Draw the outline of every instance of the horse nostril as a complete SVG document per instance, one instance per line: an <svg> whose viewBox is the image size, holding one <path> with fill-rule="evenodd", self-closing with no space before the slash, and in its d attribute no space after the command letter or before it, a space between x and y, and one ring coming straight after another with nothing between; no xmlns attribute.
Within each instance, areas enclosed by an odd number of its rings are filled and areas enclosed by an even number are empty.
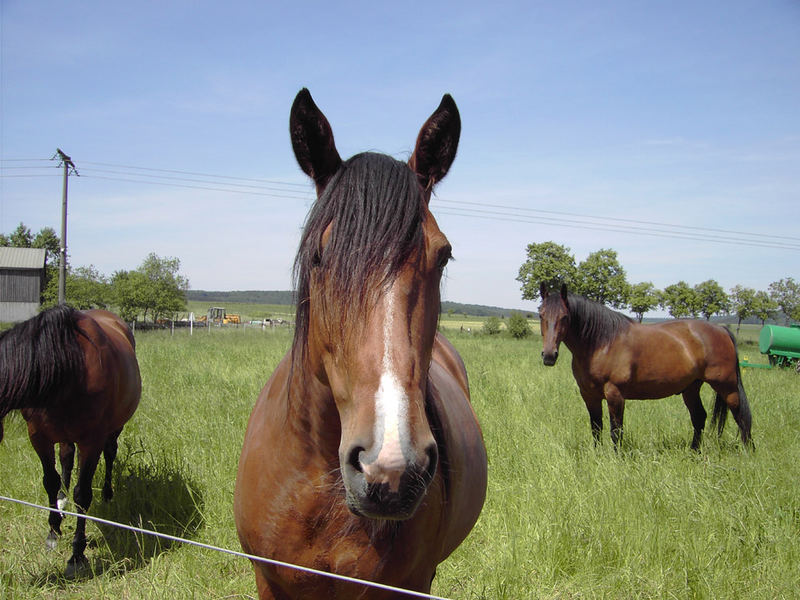
<svg viewBox="0 0 800 600"><path fill-rule="evenodd" d="M554 358L557 359L558 357L558 351L555 351L554 354Z"/></svg>
<svg viewBox="0 0 800 600"><path fill-rule="evenodd" d="M365 449L359 446L354 446L351 450L348 456L347 464L351 467L357 472L363 472L363 468L360 461L360 455Z"/></svg>
<svg viewBox="0 0 800 600"><path fill-rule="evenodd" d="M544 358L544 354L545 354L543 350L541 353L542 358Z"/></svg>

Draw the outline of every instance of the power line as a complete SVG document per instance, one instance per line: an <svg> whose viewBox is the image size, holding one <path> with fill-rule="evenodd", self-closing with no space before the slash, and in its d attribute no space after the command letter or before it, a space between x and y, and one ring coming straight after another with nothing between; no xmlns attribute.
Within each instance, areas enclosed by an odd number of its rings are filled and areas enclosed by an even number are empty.
<svg viewBox="0 0 800 600"><path fill-rule="evenodd" d="M510 222L521 222L550 225L560 227L617 233L633 234L657 237L728 244L770 248L794 251L800 251L800 245L763 242L752 240L741 240L716 236L704 237L687 233L651 230L642 230L628 227L587 223L562 219L498 213L494 213L490 211L478 211L474 209L465 209L466 212L447 208L436 212L441 214Z"/></svg>
<svg viewBox="0 0 800 600"><path fill-rule="evenodd" d="M693 241L794 251L800 251L800 238L790 236L758 233L692 225L686 225L620 217L612 217L546 209L446 199L434 195L432 203L447 205L438 213L477 219L541 224L567 228L630 234ZM89 161L82 164L112 168L82 169L88 179L144 184L295 200L309 201L315 197L307 184L266 179L248 178L173 169L168 169ZM0 175L0 177L32 177L29 175ZM24 161L24 159L4 159L8 161Z"/></svg>

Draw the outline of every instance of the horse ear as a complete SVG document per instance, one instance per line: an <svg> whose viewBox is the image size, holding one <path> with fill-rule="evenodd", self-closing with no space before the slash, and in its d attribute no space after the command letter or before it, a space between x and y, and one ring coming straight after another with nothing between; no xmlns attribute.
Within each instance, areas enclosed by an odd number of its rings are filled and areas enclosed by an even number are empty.
<svg viewBox="0 0 800 600"><path fill-rule="evenodd" d="M543 281L541 282L540 283L540 295L543 301L548 295L548 291L547 289L544 281Z"/></svg>
<svg viewBox="0 0 800 600"><path fill-rule="evenodd" d="M567 302L568 292L566 283L562 283L561 290L561 296L565 303Z"/></svg>
<svg viewBox="0 0 800 600"><path fill-rule="evenodd" d="M409 160L409 166L416 173L419 180L424 189L430 189L445 177L455 158L460 136L461 124L459 112L453 99L449 94L445 94L439 106L422 127L418 135L414 152Z"/></svg>
<svg viewBox="0 0 800 600"><path fill-rule="evenodd" d="M330 179L338 170L342 162L335 145L331 127L327 119L314 102L309 91L304 87L297 95L293 103L290 114L290 135L295 156L302 170L313 179L316 184L318 195L322 192Z"/></svg>

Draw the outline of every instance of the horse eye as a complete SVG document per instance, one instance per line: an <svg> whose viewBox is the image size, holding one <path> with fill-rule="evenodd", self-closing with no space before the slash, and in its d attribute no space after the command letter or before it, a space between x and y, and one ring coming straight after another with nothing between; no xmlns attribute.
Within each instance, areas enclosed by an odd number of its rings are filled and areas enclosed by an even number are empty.
<svg viewBox="0 0 800 600"><path fill-rule="evenodd" d="M449 261L453 259L452 252L452 248L449 244L440 250L437 261L437 268L442 271L447 265Z"/></svg>

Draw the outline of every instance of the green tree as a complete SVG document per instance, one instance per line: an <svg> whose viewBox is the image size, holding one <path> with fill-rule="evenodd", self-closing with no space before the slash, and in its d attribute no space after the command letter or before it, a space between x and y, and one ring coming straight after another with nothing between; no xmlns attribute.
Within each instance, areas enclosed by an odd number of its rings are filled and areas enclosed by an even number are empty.
<svg viewBox="0 0 800 600"><path fill-rule="evenodd" d="M760 290L755 293L753 313L761 322L762 327L767 319L771 319L775 317L778 309L778 305L766 291Z"/></svg>
<svg viewBox="0 0 800 600"><path fill-rule="evenodd" d="M489 335L494 335L500 333L500 327L501 323L499 318L495 316L489 316L483 325L483 332Z"/></svg>
<svg viewBox="0 0 800 600"><path fill-rule="evenodd" d="M522 313L514 311L510 316L507 325L508 330L512 337L519 339L523 339L529 336L532 332L528 321Z"/></svg>
<svg viewBox="0 0 800 600"><path fill-rule="evenodd" d="M138 271L126 271L122 270L114 273L111 279L111 296L113 303L117 308L119 315L127 322L135 321L146 305L145 294L148 283L144 274Z"/></svg>
<svg viewBox="0 0 800 600"><path fill-rule="evenodd" d="M578 265L574 291L592 300L618 308L626 307L629 291L629 285L626 280L625 270L619 263L616 251L609 249L601 249L588 255L586 259Z"/></svg>
<svg viewBox="0 0 800 600"><path fill-rule="evenodd" d="M186 292L189 286L188 280L179 274L180 259L171 257L160 257L153 252L146 257L139 269L149 281L146 297L145 313L150 310L154 321L158 319L167 317L186 309Z"/></svg>
<svg viewBox="0 0 800 600"><path fill-rule="evenodd" d="M153 321L171 316L186 308L186 291L189 286L188 280L179 274L180 260L172 257L160 257L154 253L150 253L136 271L118 271L112 276L111 283L114 303L118 308L122 317L127 321L134 320L140 313L145 321L149 316Z"/></svg>
<svg viewBox="0 0 800 600"><path fill-rule="evenodd" d="M736 315L738 320L737 327L737 336L739 335L740 327L742 321L754 315L756 296L756 290L737 284L730 291L729 297L731 306L731 311Z"/></svg>
<svg viewBox="0 0 800 600"><path fill-rule="evenodd" d="M641 323L644 314L658 307L659 303L659 294L652 282L641 282L631 286L628 298L628 305L633 313L637 316L639 322Z"/></svg>
<svg viewBox="0 0 800 600"><path fill-rule="evenodd" d="M770 295L786 317L787 323L793 320L800 321L800 284L791 277L769 284L769 289Z"/></svg>
<svg viewBox="0 0 800 600"><path fill-rule="evenodd" d="M9 246L20 248L28 248L32 247L33 239L34 239L30 229L21 222L18 227L9 235Z"/></svg>
<svg viewBox="0 0 800 600"><path fill-rule="evenodd" d="M697 298L699 313L709 320L712 315L726 313L730 310L730 301L727 294L719 283L712 279L694 285L694 290Z"/></svg>
<svg viewBox="0 0 800 600"><path fill-rule="evenodd" d="M93 266L70 268L67 276L65 293L67 302L74 307L83 310L93 308L108 308L111 299L110 286L107 278Z"/></svg>
<svg viewBox="0 0 800 600"><path fill-rule="evenodd" d="M544 282L548 288L560 287L563 282L571 287L574 285L576 274L575 258L567 247L549 241L540 243L532 243L527 246L527 258L520 268L516 280L521 282L522 299L536 300L539 296L540 283Z"/></svg>
<svg viewBox="0 0 800 600"><path fill-rule="evenodd" d="M683 281L679 281L678 283L665 287L660 296L659 305L664 309L668 311L673 318L696 317L700 309L699 302L695 290Z"/></svg>

